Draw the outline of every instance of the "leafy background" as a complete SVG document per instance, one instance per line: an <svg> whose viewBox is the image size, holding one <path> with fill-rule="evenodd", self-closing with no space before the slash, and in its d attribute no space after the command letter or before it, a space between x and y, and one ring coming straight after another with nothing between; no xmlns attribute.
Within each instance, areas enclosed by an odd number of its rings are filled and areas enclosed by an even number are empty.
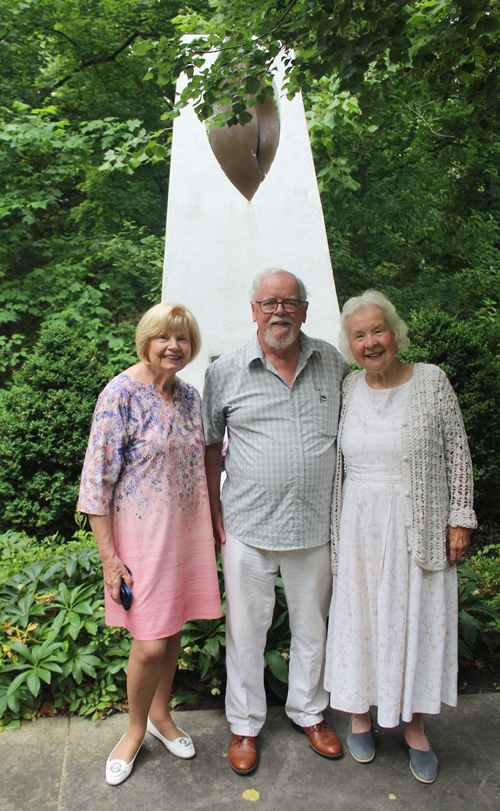
<svg viewBox="0 0 500 811"><path fill-rule="evenodd" d="M461 579L460 628L462 661L498 671L499 547L499 409L500 298L499 179L499 6L479 0L388 1L288 0L191 0L189 7L167 0L0 0L0 507L0 715L6 724L64 709L97 717L126 706L124 669L130 643L123 631L105 628L102 616L102 580L94 540L73 509L95 397L108 378L134 361L134 327L142 312L159 299L173 118L182 104L192 97L200 117L232 124L248 120L248 107L271 91L272 60L281 49L287 60L289 95L302 90L323 206L339 303L373 285L389 295L411 327L412 343L407 359L438 363L446 370L459 396L471 444L476 480L476 501L482 529ZM199 622L186 625L174 700L195 702L224 691L224 625ZM265 655L268 689L284 696L290 640L285 597L278 583L276 609ZM191 80L179 102L174 101L174 82L183 69ZM205 70L201 55L208 47L219 54L212 68ZM185 33L204 36L202 41L182 39Z"/></svg>

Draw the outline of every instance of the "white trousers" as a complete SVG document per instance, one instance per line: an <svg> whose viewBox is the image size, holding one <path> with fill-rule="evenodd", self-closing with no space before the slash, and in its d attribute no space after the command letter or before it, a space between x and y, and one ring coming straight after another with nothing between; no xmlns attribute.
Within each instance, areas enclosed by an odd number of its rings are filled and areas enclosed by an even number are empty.
<svg viewBox="0 0 500 811"><path fill-rule="evenodd" d="M238 735L254 736L258 734L266 719L266 699L264 685L264 654L267 632L272 622L275 599L275 581L280 569L288 605L292 639L290 653L288 694L285 708L288 716L300 726L310 726L322 720L322 713L329 701L329 695L323 687L326 629L326 619L330 602L332 581L329 544L309 549L274 551L251 547L226 532L226 542L222 547L222 560L226 593L226 648L227 670L226 713L232 732Z"/></svg>

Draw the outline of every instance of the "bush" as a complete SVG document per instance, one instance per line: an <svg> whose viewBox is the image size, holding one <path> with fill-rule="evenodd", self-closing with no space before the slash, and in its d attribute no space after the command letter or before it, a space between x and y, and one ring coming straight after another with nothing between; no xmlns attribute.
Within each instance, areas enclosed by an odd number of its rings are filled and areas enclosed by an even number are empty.
<svg viewBox="0 0 500 811"><path fill-rule="evenodd" d="M10 533L0 537L0 722L19 725L21 718L29 718L40 711L51 712L62 708L95 718L104 716L125 698L125 673L130 647L130 638L124 629L106 627L104 620L102 569L96 545L90 533L81 529L74 535L77 539L61 546L54 545L57 539L46 538L42 541Z"/></svg>
<svg viewBox="0 0 500 811"><path fill-rule="evenodd" d="M474 468L475 490L475 506L479 519L499 512L500 472L498 461L500 454L500 362L485 346L482 335L482 329L471 322L464 322L444 313L424 310L413 314L408 323L411 345L402 358L409 362L426 362L440 366L446 373L457 395L461 408L468 437Z"/></svg>
<svg viewBox="0 0 500 811"><path fill-rule="evenodd" d="M493 609L500 612L500 544L488 544L468 559L467 564L468 568L474 571L478 578L478 586L479 596ZM500 622L497 627L500 634Z"/></svg>
<svg viewBox="0 0 500 811"><path fill-rule="evenodd" d="M476 657L491 664L498 658L498 647L500 642L499 629L500 615L487 601L483 600L480 575L465 564L459 564L457 568L458 582L458 653L461 657L472 660Z"/></svg>
<svg viewBox="0 0 500 811"><path fill-rule="evenodd" d="M14 376L14 384L10 390L0 392L0 531L21 530L41 536L58 532L72 534L74 527L74 511L83 461L97 396L117 370L101 362L95 351L95 345L80 331L60 325L44 328L31 356Z"/></svg>
<svg viewBox="0 0 500 811"><path fill-rule="evenodd" d="M22 719L63 709L96 719L124 707L126 671L131 639L126 629L106 627L104 619L104 587L100 561L93 535L82 528L86 518L76 515L80 528L69 542L59 545L55 536L40 541L23 533L7 533L0 536L0 724L19 725ZM207 691L214 695L223 693L225 680L225 617L213 620L198 620L187 623L183 628L180 656L170 706L186 703L196 706ZM287 685L290 634L282 581L278 578L275 617L268 635L265 673L268 684L278 696L285 698ZM225 605L222 572L218 555L218 570L223 609Z"/></svg>

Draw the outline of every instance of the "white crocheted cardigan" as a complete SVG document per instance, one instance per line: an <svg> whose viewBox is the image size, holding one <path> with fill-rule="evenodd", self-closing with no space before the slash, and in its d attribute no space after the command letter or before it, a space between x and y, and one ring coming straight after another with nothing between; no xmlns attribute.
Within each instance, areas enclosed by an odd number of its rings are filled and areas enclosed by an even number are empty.
<svg viewBox="0 0 500 811"><path fill-rule="evenodd" d="M472 466L467 439L457 398L444 372L433 364L415 363L413 370L410 393L401 431L402 461L406 499L406 521L408 548L415 562L424 570L435 571L444 569L446 565L446 526L473 528L478 526L473 509L473 489ZM354 372L345 378L342 389L343 399L337 443L337 465L334 486L331 527L332 551L332 571L336 574L338 561L339 526L342 498L343 461L341 451L342 434L346 412L357 381L364 372Z"/></svg>

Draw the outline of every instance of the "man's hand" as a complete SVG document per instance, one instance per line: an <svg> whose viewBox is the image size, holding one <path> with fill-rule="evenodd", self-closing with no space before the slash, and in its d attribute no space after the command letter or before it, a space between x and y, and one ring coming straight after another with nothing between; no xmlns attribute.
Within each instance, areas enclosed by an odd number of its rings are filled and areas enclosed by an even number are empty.
<svg viewBox="0 0 500 811"><path fill-rule="evenodd" d="M226 540L222 517L220 494L220 483L222 467L222 452L223 442L210 444L206 447L205 454L205 463L213 531L218 551Z"/></svg>
<svg viewBox="0 0 500 811"><path fill-rule="evenodd" d="M222 519L222 513L220 509L217 514L212 513L212 520L214 537L218 551L221 552L221 545L226 543L226 537Z"/></svg>
<svg viewBox="0 0 500 811"><path fill-rule="evenodd" d="M447 532L446 550L450 565L454 565L460 561L470 545L470 530L465 528L449 526Z"/></svg>

